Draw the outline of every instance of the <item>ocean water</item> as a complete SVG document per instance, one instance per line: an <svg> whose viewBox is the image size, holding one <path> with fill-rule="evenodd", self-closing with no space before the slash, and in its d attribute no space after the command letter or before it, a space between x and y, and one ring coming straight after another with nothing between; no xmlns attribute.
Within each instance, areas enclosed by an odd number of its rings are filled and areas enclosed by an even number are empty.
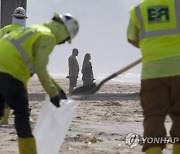
<svg viewBox="0 0 180 154"><path fill-rule="evenodd" d="M110 80L109 81L109 82L113 81L114 82L118 82L133 83L140 83L140 74L125 73L123 74L118 76ZM97 80L97 82L101 81L111 75L112 74L94 74L95 80L96 78L95 83ZM57 78L66 78L67 74L51 74L52 77ZM81 80L82 76L80 75L78 79Z"/></svg>
<svg viewBox="0 0 180 154"><path fill-rule="evenodd" d="M136 74L126 73L128 74L123 74L116 77L110 80L110 81L119 82L134 83L140 83L140 76L141 78L140 74ZM102 80L109 76L110 75L104 74L102 75L100 75L96 76L97 81L98 80Z"/></svg>

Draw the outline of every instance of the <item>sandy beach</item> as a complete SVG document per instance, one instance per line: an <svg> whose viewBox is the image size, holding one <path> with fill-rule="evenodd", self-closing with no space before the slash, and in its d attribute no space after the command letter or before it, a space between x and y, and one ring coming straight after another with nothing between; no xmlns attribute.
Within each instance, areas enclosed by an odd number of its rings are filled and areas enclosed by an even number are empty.
<svg viewBox="0 0 180 154"><path fill-rule="evenodd" d="M128 154L140 154L142 146L139 144L133 148L129 148L125 143L125 138L128 133L137 133L142 136L143 132L143 128L142 124L143 120L142 109L140 105L139 95L140 83L124 83L120 82L110 81L101 88L98 93L82 97L77 100L81 102L80 103L77 109L63 144L59 152L61 154ZM16 130L15 132L14 125L12 110L11 112L9 125L0 125L0 154L18 154L17 139ZM29 83L28 88L31 111L31 116L35 122L40 110L43 104L45 93L41 85L37 79L32 79ZM68 92L68 79L56 79L65 91ZM164 150L164 154L170 154L172 149L171 145L168 145L168 149ZM167 130L170 128L171 122L167 116L166 122ZM82 85L82 83L79 79L78 86ZM32 124L32 129L34 128L35 124L36 123Z"/></svg>

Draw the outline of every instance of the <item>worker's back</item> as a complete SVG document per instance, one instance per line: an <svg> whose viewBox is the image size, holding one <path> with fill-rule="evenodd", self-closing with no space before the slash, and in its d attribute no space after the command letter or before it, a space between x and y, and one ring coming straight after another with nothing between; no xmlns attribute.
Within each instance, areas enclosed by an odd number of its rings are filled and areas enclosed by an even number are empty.
<svg viewBox="0 0 180 154"><path fill-rule="evenodd" d="M23 50L26 54L29 60L32 65L34 64L34 56L40 45L40 41L45 37L51 38L55 45L55 38L48 28L44 26L35 25L30 27L26 28L23 27L15 30L4 36L0 41L0 71L3 72L11 74L11 75L25 83L30 79L31 73L26 63L25 63L21 53Z"/></svg>
<svg viewBox="0 0 180 154"><path fill-rule="evenodd" d="M142 79L146 79L160 77L172 76L179 75L180 71L177 66L180 64L180 30L179 32L180 26L180 13L177 12L180 10L180 4L179 0L155 0L157 1L149 0L144 0L136 7L130 11L132 21L139 29L139 45L141 49L142 54L143 68L142 75Z"/></svg>

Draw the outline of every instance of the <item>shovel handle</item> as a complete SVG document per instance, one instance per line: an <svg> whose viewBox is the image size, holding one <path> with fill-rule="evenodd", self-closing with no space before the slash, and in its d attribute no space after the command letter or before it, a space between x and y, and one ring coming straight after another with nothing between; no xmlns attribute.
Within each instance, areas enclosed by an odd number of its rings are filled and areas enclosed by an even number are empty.
<svg viewBox="0 0 180 154"><path fill-rule="evenodd" d="M130 69L138 64L143 60L141 58L137 60L125 67L114 73L106 78L97 85L97 90L96 91L106 82L115 77Z"/></svg>

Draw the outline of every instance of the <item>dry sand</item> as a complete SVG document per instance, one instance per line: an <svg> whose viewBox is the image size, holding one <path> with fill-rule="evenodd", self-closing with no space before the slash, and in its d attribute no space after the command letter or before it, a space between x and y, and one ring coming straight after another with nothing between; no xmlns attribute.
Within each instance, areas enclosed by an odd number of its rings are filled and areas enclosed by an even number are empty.
<svg viewBox="0 0 180 154"><path fill-rule="evenodd" d="M142 123L143 119L142 110L140 106L139 95L140 84L124 83L111 81L106 84L100 89L98 93L84 97L79 100L81 102L79 105L63 144L60 150L60 154L128 154L140 154L142 146L139 145L132 149L128 148L125 142L125 138L128 133L135 132L139 133L141 135L143 134L143 130ZM11 110L10 124L5 126L0 126L0 154L18 154L17 141L17 136L14 127L13 115ZM29 94L30 106L32 109L31 113L31 117L36 121L41 107L43 105L44 95L44 91L38 80L32 79L29 83L28 88ZM68 79L57 79L58 83L62 86L65 91L68 92ZM166 154L171 154L171 144L164 152ZM166 123L167 128L169 129L171 122L169 118L167 118ZM82 85L81 81L78 81L78 85ZM35 124L32 124L32 129L33 129Z"/></svg>

